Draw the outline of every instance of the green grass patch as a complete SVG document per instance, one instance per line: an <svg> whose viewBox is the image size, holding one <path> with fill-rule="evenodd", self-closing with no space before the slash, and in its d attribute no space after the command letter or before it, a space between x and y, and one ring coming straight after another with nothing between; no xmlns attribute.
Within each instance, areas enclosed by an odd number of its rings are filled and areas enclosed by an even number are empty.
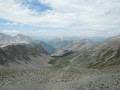
<svg viewBox="0 0 120 90"><path fill-rule="evenodd" d="M98 69L102 69L107 67L112 66L120 65L120 59L113 59L111 60L106 61L108 62L102 63L105 61L102 60L99 62L95 64L94 63L90 63L87 68Z"/></svg>
<svg viewBox="0 0 120 90"><path fill-rule="evenodd" d="M47 63L51 64L55 67L61 68L66 66L70 64L70 60L76 56L78 55L74 54L70 54L72 55L61 57L53 57L55 58L51 60Z"/></svg>

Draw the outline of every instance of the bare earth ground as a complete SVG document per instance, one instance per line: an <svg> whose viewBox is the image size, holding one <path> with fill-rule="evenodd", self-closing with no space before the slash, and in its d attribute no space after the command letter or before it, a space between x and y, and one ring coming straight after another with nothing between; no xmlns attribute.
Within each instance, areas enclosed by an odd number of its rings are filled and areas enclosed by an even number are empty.
<svg viewBox="0 0 120 90"><path fill-rule="evenodd" d="M0 90L120 90L120 69L106 69L102 70L92 69L77 69L71 68L57 69L49 68L31 69L18 69L10 68L0 67Z"/></svg>

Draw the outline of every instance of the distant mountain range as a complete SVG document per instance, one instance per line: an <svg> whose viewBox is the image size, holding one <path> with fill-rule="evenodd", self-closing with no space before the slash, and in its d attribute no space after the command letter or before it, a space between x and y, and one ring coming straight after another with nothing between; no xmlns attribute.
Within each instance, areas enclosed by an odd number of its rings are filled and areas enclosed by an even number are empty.
<svg viewBox="0 0 120 90"><path fill-rule="evenodd" d="M56 49L50 45L42 41L38 40L34 40L31 38L27 36L21 34L15 35L17 36L12 36L1 33L0 34L0 46L3 47L9 45L14 45L12 44L17 45L24 45L31 46L40 44L40 45L50 53L53 53Z"/></svg>
<svg viewBox="0 0 120 90"><path fill-rule="evenodd" d="M16 62L20 63L22 62L17 62L21 60L28 60L26 61L33 60L31 57L35 59L38 56L40 59L41 60L45 60L45 59L41 59L41 58L45 57L50 59L51 58L48 52L53 54L50 55L53 57L62 57L64 61L65 60L64 57L68 56L68 57L72 55L74 59L70 60L71 65L72 65L75 67L85 67L96 68L100 68L105 66L109 66L119 64L120 56L120 36L116 36L108 39L102 42L98 43L92 41L87 39L72 41L73 40L59 39L61 38L51 39L49 40L44 42L39 40L34 40L29 37L19 34L15 36L11 36L4 34L0 33L0 47L1 45L0 54L0 62L1 64L9 61L9 63L13 61L18 59L19 60ZM55 49L58 49L56 52ZM54 48L53 48L53 46L56 47ZM48 43L50 44L47 44ZM53 52L55 53L52 53Z"/></svg>
<svg viewBox="0 0 120 90"><path fill-rule="evenodd" d="M58 49L64 47L73 41L73 40L68 39L64 38L53 38L49 39L45 39L44 41L56 49Z"/></svg>
<svg viewBox="0 0 120 90"><path fill-rule="evenodd" d="M15 35L17 36L12 36L1 33L0 34L0 44L11 44L15 43L13 44L18 43L25 43L29 44L32 40L32 39L28 37L21 34Z"/></svg>

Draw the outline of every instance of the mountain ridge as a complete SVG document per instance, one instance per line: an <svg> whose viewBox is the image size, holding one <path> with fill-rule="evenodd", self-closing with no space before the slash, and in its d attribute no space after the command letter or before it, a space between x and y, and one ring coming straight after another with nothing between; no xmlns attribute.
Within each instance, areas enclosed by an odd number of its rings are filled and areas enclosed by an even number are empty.
<svg viewBox="0 0 120 90"><path fill-rule="evenodd" d="M45 50L43 49L41 45L32 46L16 45L11 45L1 48L0 49L0 65L14 67L14 66L18 67L22 66L20 67L44 67L46 66L48 61L47 61L48 59L46 58L50 58L49 53ZM45 64L42 64L43 63Z"/></svg>
<svg viewBox="0 0 120 90"><path fill-rule="evenodd" d="M3 47L10 45L20 45L18 44L23 45L29 45L27 46L37 45L41 44L43 48L47 50L49 53L53 53L56 49L52 47L52 46L47 44L47 43L44 42L39 40L35 40L27 36L20 34L18 34L14 36L7 35L2 33L0 33L0 46Z"/></svg>
<svg viewBox="0 0 120 90"><path fill-rule="evenodd" d="M102 42L98 43L96 43L88 41L75 41L69 44L65 47L62 48L58 50L50 56L56 57L57 56L58 56L62 58L61 60L64 60L64 57L66 58L68 57L72 57L69 61L69 62L71 66L71 67L82 68L105 68L110 66L119 65L120 63L119 64L120 56L120 36L117 36L110 38ZM70 52L70 51L74 52L68 55L68 56L63 56L67 53ZM56 62L60 60L58 60L54 62ZM51 61L53 62L55 61Z"/></svg>

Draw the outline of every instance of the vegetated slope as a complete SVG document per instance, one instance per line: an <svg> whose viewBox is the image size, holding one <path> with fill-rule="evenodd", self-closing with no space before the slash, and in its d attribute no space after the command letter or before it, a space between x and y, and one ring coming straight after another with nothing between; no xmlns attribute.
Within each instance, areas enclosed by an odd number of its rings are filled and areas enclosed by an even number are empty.
<svg viewBox="0 0 120 90"><path fill-rule="evenodd" d="M10 45L5 47L4 47L0 49L0 64L5 66L16 67L45 67L49 64L47 64L50 57L47 51L43 49L41 45L30 46L18 45Z"/></svg>
<svg viewBox="0 0 120 90"><path fill-rule="evenodd" d="M19 45L19 44L23 45L32 46L33 45L37 45L41 44L42 47L50 53L53 53L55 51L55 47L54 49L51 45L49 45L46 43L42 41L38 40L34 40L31 38L27 36L21 34L15 35L17 36L12 36L1 33L0 34L0 46L3 47L9 45L17 45L15 44Z"/></svg>
<svg viewBox="0 0 120 90"><path fill-rule="evenodd" d="M80 52L79 50L79 55L73 62L73 63L77 68L77 66L81 67L96 68L102 68L112 66L120 65L120 36L115 36L117 37L114 37L104 41L104 42L99 43L94 46L94 48L92 47L91 49L91 47L87 49L88 50L82 49Z"/></svg>
<svg viewBox="0 0 120 90"><path fill-rule="evenodd" d="M85 67L84 68L88 67L86 68L100 68L115 66L120 64L120 36L115 36L117 37L114 37L104 41L104 42L99 43L95 43L88 41L75 41L69 44L65 47L56 51L56 52L51 55L55 57L57 56L61 57L62 55L62 59L64 62L64 58L71 56L72 56L74 57L68 60L67 59L67 63L69 61L71 65L71 67L81 68ZM74 52L70 55L66 56L63 56L67 54L65 53L71 54L68 52ZM52 59L52 62L57 61L55 62L59 61L55 59L53 61Z"/></svg>

